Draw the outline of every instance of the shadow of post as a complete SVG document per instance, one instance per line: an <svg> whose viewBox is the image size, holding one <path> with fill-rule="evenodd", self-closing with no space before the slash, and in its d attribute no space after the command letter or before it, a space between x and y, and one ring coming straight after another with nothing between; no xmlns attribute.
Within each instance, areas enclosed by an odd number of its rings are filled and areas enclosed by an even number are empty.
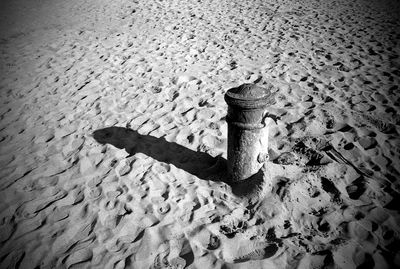
<svg viewBox="0 0 400 269"><path fill-rule="evenodd" d="M224 173L226 170L226 160L219 156L213 157L206 153L202 152L197 152L173 142L167 142L164 137L159 138L148 135L142 135L135 131L134 130L122 127L107 127L93 132L93 137L99 144L110 144L118 148L126 150L128 154L133 155L139 152L151 157L161 162L172 164L178 168L183 170L203 180L222 181L226 181L221 178L219 180L214 177L215 175Z"/></svg>

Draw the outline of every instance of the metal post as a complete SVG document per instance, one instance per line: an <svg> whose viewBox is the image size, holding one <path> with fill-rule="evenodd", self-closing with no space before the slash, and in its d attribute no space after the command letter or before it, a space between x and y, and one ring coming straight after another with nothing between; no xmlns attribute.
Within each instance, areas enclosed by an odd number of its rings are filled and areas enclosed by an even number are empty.
<svg viewBox="0 0 400 269"><path fill-rule="evenodd" d="M238 183L242 182L258 172L261 167L268 157L268 129L265 123L265 108L272 102L271 85L265 88L252 84L244 84L235 88L229 89L225 95L225 100L228 105L228 113L226 119L228 126L228 170L232 183Z"/></svg>

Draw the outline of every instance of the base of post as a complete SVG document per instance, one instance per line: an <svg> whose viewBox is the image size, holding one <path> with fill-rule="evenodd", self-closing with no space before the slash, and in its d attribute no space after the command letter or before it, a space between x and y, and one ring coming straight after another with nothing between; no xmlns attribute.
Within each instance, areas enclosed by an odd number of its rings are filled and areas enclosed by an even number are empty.
<svg viewBox="0 0 400 269"><path fill-rule="evenodd" d="M265 165L260 168L258 172L245 180L238 182L232 181L228 183L232 189L232 193L241 198L247 199L249 203L255 203L258 201L263 199L267 193L270 193L272 189L272 180L269 176L269 172L265 169L269 166Z"/></svg>

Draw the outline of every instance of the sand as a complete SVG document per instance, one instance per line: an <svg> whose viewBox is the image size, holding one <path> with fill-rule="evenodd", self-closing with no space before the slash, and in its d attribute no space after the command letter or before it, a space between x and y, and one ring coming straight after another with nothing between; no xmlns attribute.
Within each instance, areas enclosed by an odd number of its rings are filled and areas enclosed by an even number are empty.
<svg viewBox="0 0 400 269"><path fill-rule="evenodd" d="M354 268L400 268L400 108L400 39L399 2L394 0L251 1L224 0L172 1L17 0L0 3L0 268ZM249 182L250 189L231 185L226 170L227 124L225 120L227 106L223 98L225 91L244 83L273 84L277 102L267 109L275 119L269 121L269 159L260 171L262 189L257 189L260 182Z"/></svg>

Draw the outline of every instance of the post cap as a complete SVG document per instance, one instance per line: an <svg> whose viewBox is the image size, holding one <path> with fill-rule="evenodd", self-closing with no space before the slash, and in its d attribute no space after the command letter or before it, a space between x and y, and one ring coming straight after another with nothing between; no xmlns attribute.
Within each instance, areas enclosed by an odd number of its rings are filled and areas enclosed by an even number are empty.
<svg viewBox="0 0 400 269"><path fill-rule="evenodd" d="M274 99L272 93L271 94L272 85L270 84L267 85L267 88L261 87L254 84L243 84L237 87L229 89L226 93L224 97L225 100L228 105L242 107L240 108L254 109L261 108L273 103Z"/></svg>

